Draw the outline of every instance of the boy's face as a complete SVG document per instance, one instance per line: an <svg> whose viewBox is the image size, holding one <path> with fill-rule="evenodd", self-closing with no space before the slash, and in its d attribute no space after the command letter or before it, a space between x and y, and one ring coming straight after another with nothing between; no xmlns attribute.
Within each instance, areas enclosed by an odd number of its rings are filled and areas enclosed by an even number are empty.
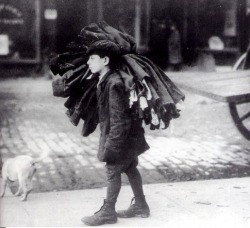
<svg viewBox="0 0 250 228"><path fill-rule="evenodd" d="M98 55L95 54L91 55L90 54L89 61L88 59L87 63L91 72L94 73L101 73L105 68L107 65L107 59L106 57L102 58Z"/></svg>

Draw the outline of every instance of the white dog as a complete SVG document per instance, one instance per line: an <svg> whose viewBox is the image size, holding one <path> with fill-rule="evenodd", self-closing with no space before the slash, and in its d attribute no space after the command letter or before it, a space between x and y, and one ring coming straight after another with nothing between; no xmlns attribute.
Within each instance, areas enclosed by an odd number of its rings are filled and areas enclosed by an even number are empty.
<svg viewBox="0 0 250 228"><path fill-rule="evenodd" d="M26 200L29 193L32 189L31 183L33 175L35 174L36 170L35 163L36 163L42 160L45 156L43 154L41 157L35 158L30 157L32 156L24 155L20 155L13 158L10 158L6 160L3 164L2 171L2 177L3 179L1 192L0 197L3 197L5 193L6 187L9 181L18 181L19 185L18 190L15 194L15 196L20 196L21 194L21 200L24 201Z"/></svg>

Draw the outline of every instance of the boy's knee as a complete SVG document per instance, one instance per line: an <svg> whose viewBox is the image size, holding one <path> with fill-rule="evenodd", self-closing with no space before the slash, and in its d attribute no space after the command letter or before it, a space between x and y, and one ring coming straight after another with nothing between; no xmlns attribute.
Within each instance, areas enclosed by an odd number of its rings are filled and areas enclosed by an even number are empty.
<svg viewBox="0 0 250 228"><path fill-rule="evenodd" d="M121 174L120 170L114 165L106 165L106 171L107 181L112 181L120 178Z"/></svg>
<svg viewBox="0 0 250 228"><path fill-rule="evenodd" d="M127 169L128 170L136 169L138 164L138 159L136 156L136 158L132 160Z"/></svg>

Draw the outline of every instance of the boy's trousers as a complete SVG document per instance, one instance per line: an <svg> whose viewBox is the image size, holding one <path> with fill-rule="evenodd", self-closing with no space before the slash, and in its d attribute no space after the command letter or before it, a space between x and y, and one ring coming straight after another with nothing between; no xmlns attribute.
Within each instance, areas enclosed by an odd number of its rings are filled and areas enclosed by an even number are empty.
<svg viewBox="0 0 250 228"><path fill-rule="evenodd" d="M106 171L108 184L107 188L107 192L106 201L115 203L117 200L121 187L121 174L124 173L127 175L130 184L134 195L136 197L140 197L144 196L142 184L142 179L140 174L137 168L138 162L138 157L134 158L133 158L122 161L122 163L106 163Z"/></svg>

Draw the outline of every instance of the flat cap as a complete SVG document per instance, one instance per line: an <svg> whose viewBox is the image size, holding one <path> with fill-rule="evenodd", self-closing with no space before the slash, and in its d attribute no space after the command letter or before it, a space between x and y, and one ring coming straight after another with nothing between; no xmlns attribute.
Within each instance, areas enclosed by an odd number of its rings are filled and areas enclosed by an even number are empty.
<svg viewBox="0 0 250 228"><path fill-rule="evenodd" d="M108 56L110 57L115 56L119 56L121 55L121 51L118 45L115 43L109 40L99 40L91 44L87 50L87 55L97 54L103 57L104 56Z"/></svg>

